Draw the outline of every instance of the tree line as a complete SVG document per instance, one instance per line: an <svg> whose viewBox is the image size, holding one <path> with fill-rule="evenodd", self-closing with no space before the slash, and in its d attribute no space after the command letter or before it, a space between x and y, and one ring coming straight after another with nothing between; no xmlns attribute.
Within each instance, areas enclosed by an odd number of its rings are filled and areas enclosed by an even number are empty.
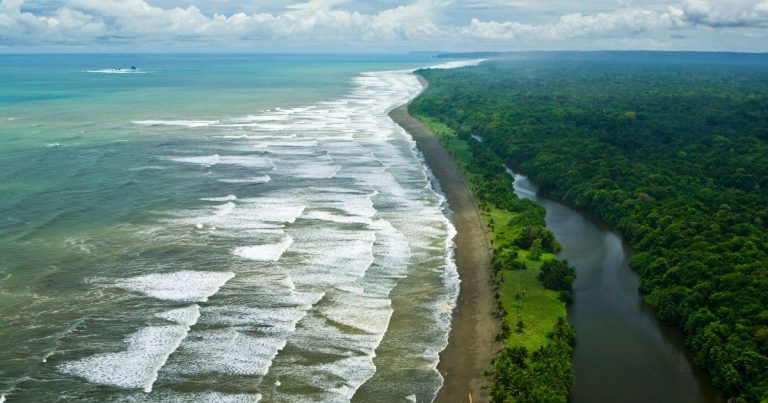
<svg viewBox="0 0 768 403"><path fill-rule="evenodd" d="M695 364L708 370L716 386L740 401L768 401L768 67L762 63L661 63L608 60L498 60L475 68L421 71L431 84L427 91L410 106L414 113L438 119L461 136L478 135L499 159L536 181L541 190L575 207L595 214L616 228L637 251L629 264L641 277L640 292L661 319L681 328L693 353ZM511 365L533 358L517 351L503 360ZM541 279L556 288L560 284L549 276L562 268L549 267ZM533 246L531 239L537 228L519 238L520 246Z"/></svg>

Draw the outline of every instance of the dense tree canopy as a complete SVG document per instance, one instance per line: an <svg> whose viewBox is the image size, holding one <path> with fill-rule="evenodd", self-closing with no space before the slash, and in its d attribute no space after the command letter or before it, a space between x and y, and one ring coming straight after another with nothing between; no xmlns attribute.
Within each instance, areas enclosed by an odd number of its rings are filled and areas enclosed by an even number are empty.
<svg viewBox="0 0 768 403"><path fill-rule="evenodd" d="M567 260L553 260L545 262L542 266L538 277L545 287L549 289L563 291L571 291L573 281L575 278L575 268L569 264Z"/></svg>
<svg viewBox="0 0 768 403"><path fill-rule="evenodd" d="M660 318L681 328L695 354L695 362L709 371L715 383L729 395L756 402L768 396L768 64L730 63L688 64L683 61L661 64L645 61L592 61L586 59L575 61L495 61L476 68L422 71L431 87L410 106L415 113L438 119L462 136L478 136L509 165L531 177L541 190L578 208L594 213L616 227L637 251L630 264L641 276L641 292Z"/></svg>
<svg viewBox="0 0 768 403"><path fill-rule="evenodd" d="M497 378L490 389L493 402L498 403L527 402L558 402L565 401L574 382L574 377L569 359L576 339L573 328L561 317L550 335L552 342L531 353L523 347L513 347L502 350L495 362L497 373Z"/></svg>

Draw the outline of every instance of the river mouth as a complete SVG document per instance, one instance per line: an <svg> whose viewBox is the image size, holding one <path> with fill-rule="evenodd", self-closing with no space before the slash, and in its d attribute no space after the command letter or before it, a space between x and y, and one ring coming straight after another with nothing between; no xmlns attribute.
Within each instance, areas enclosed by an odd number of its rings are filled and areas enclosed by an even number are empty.
<svg viewBox="0 0 768 403"><path fill-rule="evenodd" d="M692 365L690 352L685 346L680 332L658 321L652 309L642 302L638 289L639 277L628 265L631 254L617 233L597 223L586 215L556 201L540 196L537 187L526 177L507 170L515 178L514 187L518 197L534 201L546 208L546 227L555 234L564 249L557 257L569 261L576 269L577 277L573 285L574 303L568 309L568 319L577 331L578 339L574 354L574 368L576 383L569 400L576 403L609 402L721 402L725 400L703 371Z"/></svg>

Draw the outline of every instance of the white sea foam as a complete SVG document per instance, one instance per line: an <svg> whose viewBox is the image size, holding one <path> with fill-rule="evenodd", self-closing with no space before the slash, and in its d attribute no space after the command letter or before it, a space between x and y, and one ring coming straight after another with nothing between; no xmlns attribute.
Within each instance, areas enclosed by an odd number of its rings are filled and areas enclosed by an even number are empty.
<svg viewBox="0 0 768 403"><path fill-rule="evenodd" d="M337 175L341 169L341 166L332 163L321 161L310 161L312 162L296 163L278 164L276 172L280 174L292 176L297 178L312 179L330 179Z"/></svg>
<svg viewBox="0 0 768 403"><path fill-rule="evenodd" d="M222 158L217 154L208 156L190 157L182 157L170 158L172 161L184 163L206 165L211 166L216 164L220 162Z"/></svg>
<svg viewBox="0 0 768 403"><path fill-rule="evenodd" d="M297 140L289 141L285 140L281 141L271 140L262 140L258 143L269 147L277 147L300 148L310 148L317 147L319 141L315 140L310 139L306 140Z"/></svg>
<svg viewBox="0 0 768 403"><path fill-rule="evenodd" d="M94 244L94 240L87 238L75 237L71 237L66 239L64 243L67 248L68 249L76 253L87 254L91 254Z"/></svg>
<svg viewBox="0 0 768 403"><path fill-rule="evenodd" d="M226 224L232 220L229 216L234 212L237 206L234 202L227 202L226 203L210 207L211 208L206 210L207 214L201 214L190 217L183 218L176 221L194 225L198 229L203 229L207 225L212 228L219 226L226 226ZM190 213L180 212L176 214L185 216Z"/></svg>
<svg viewBox="0 0 768 403"><path fill-rule="evenodd" d="M215 136L216 138L225 139L239 140L244 139L248 139L253 137L245 134L240 134L242 135L229 135Z"/></svg>
<svg viewBox="0 0 768 403"><path fill-rule="evenodd" d="M128 278L116 281L114 285L117 287L141 293L161 300L205 302L214 294L229 280L236 275L231 272L186 271L151 274Z"/></svg>
<svg viewBox="0 0 768 403"><path fill-rule="evenodd" d="M331 364L325 364L314 367L322 373L344 380L342 384L336 383L337 387L329 388L329 392L342 396L346 399L351 399L357 389L370 378L372 374L370 369L370 357L362 356L344 358Z"/></svg>
<svg viewBox="0 0 768 403"><path fill-rule="evenodd" d="M246 121L240 122L233 120L226 123L219 124L219 127L228 128L253 130L272 131L280 131L287 128L287 126L282 124L271 122L258 122Z"/></svg>
<svg viewBox="0 0 768 403"><path fill-rule="evenodd" d="M482 63L488 59L468 59L470 60L465 60L451 61L428 67L428 68L433 69L452 69L466 67L476 66Z"/></svg>
<svg viewBox="0 0 768 403"><path fill-rule="evenodd" d="M156 316L177 322L177 325L153 326L140 329L126 338L127 350L120 352L99 354L59 365L58 369L62 372L85 379L92 383L102 384L131 389L141 389L145 392L151 392L153 384L157 378L158 372L188 333L190 328L197 320L199 316L199 309L197 305L192 306L159 314Z"/></svg>
<svg viewBox="0 0 768 403"><path fill-rule="evenodd" d="M218 325L223 325L245 327L271 334L276 334L295 331L296 323L305 316L306 312L312 305L298 305L300 306L282 307L284 306L272 307L219 306L205 308L204 313L206 316L206 323L212 323Z"/></svg>
<svg viewBox="0 0 768 403"><path fill-rule="evenodd" d="M337 323L364 331L371 334L382 335L387 329L391 313L391 303L389 299L385 297L374 297L363 294L361 290L355 290L359 292L348 292L334 293L327 301L331 306L322 308L322 315L331 320Z"/></svg>
<svg viewBox="0 0 768 403"><path fill-rule="evenodd" d="M132 121L133 124L144 126L175 126L182 127L193 128L206 127L220 122L217 120L141 120L139 121Z"/></svg>
<svg viewBox="0 0 768 403"><path fill-rule="evenodd" d="M135 69L124 69L108 69L86 70L85 72L89 73L108 74L142 74L151 73L154 71L147 71Z"/></svg>
<svg viewBox="0 0 768 403"><path fill-rule="evenodd" d="M176 391L155 391L150 394L143 394L140 396L130 396L124 399L120 399L119 402L132 403L151 403L155 402L162 403L256 403L260 402L262 398L262 394L236 394L216 392L184 393Z"/></svg>
<svg viewBox="0 0 768 403"><path fill-rule="evenodd" d="M412 257L411 245L405 235L394 227L391 222L383 219L378 219L371 224L371 228L376 230L376 236L375 253L377 266L382 268L386 277L399 277L404 275L410 258ZM380 295L387 295L389 289L385 292L380 292ZM369 286L369 291L373 289ZM420 238L423 235L419 234Z"/></svg>
<svg viewBox="0 0 768 403"><path fill-rule="evenodd" d="M288 148L284 147L276 148L269 148L264 144L257 144L252 147L265 149L268 154L272 156L276 156L280 157L284 156L288 157L293 156L309 158L313 158L317 156L316 150L309 148Z"/></svg>
<svg viewBox="0 0 768 403"><path fill-rule="evenodd" d="M374 370L372 363L376 348L380 343L388 327L392 312L391 303L388 295L406 268L410 254L408 243L404 236L385 220L377 220L370 226L377 231L374 247L375 260L364 276L353 283L343 283L336 285L314 309L315 318L302 322L308 330L305 334L314 336L311 341L302 336L296 335L295 343L315 351L321 351L328 354L343 353L345 355L362 354L351 362L344 360L326 364L312 370L320 372L313 376L312 384L345 396L355 390L373 374ZM329 372L344 377L345 388L338 389L339 383L327 378ZM348 374L345 369L336 367L354 364L354 374ZM340 332L340 329L358 329L351 333Z"/></svg>
<svg viewBox="0 0 768 403"><path fill-rule="evenodd" d="M264 114L262 115L251 115L238 118L232 119L233 121L246 122L252 122L275 121L284 121L290 119L290 114Z"/></svg>
<svg viewBox="0 0 768 403"><path fill-rule="evenodd" d="M326 333L313 327L314 337L295 340L296 345L314 352L321 352L325 354L337 355L338 359L320 364L309 364L295 363L289 368L277 372L282 384L305 385L324 391L324 395L317 400L338 402L349 401L357 389L371 377L375 371L372 361L374 356L373 350L365 348L366 352L361 354L356 347L362 343L371 346L379 343L378 339L365 340L367 336L351 336L338 332ZM329 349L321 347L316 343L325 340L334 340L340 343L339 347ZM303 401L302 397L294 400Z"/></svg>
<svg viewBox="0 0 768 403"><path fill-rule="evenodd" d="M249 260L258 261L277 261L289 247L293 244L294 240L289 236L287 236L277 244L267 244L239 247L234 249L233 254Z"/></svg>
<svg viewBox="0 0 768 403"><path fill-rule="evenodd" d="M200 200L207 201L221 202L230 201L234 201L238 198L234 195L227 195L229 196L219 197L207 198L203 198Z"/></svg>
<svg viewBox="0 0 768 403"><path fill-rule="evenodd" d="M370 225L372 221L369 217L351 216L342 215L324 211L312 211L304 214L302 217L304 219L308 219L332 222L336 223L349 224L353 224L353 223Z"/></svg>
<svg viewBox="0 0 768 403"><path fill-rule="evenodd" d="M271 177L268 175L261 175L263 176L258 176L246 178L236 179L221 179L218 181L225 183L266 183L271 181Z"/></svg>
<svg viewBox="0 0 768 403"><path fill-rule="evenodd" d="M228 135L216 136L217 138L238 140L251 139L264 141L277 140L282 140L298 138L296 134L277 135L271 134L267 135L261 134L254 134L251 132L245 131L250 134Z"/></svg>
<svg viewBox="0 0 768 403"><path fill-rule="evenodd" d="M293 223L301 215L305 208L305 204L299 204L301 200L293 200L289 198L262 197L256 198L242 199L243 204L240 205L241 214L237 217L240 219L263 222L282 223Z"/></svg>
<svg viewBox="0 0 768 403"><path fill-rule="evenodd" d="M156 170L162 170L167 169L166 167L154 165L149 165L151 166L144 166L131 168L127 168L126 170L131 171L135 171Z"/></svg>
<svg viewBox="0 0 768 403"><path fill-rule="evenodd" d="M230 327L225 329L195 332L192 337L186 340L182 348L189 361L182 367L174 367L173 371L182 374L204 374L213 372L232 375L265 375L268 371L276 354L285 347L286 339L278 337L258 337L247 335Z"/></svg>
<svg viewBox="0 0 768 403"><path fill-rule="evenodd" d="M230 214L234 211L237 206L236 204L231 202L228 202L214 207L214 216L217 217L222 217L226 216Z"/></svg>
<svg viewBox="0 0 768 403"><path fill-rule="evenodd" d="M363 276L373 260L372 248L375 238L375 232L362 230L341 230L328 228L322 231L302 232L293 236L302 241L294 243L294 251L300 255L311 270L296 268L302 270L292 277L297 285L322 284L336 284L345 281L352 281Z"/></svg>
<svg viewBox="0 0 768 403"><path fill-rule="evenodd" d="M282 279L284 280L281 280L280 284L292 290L294 290L297 288L296 287L290 275L287 275L287 276Z"/></svg>
<svg viewBox="0 0 768 403"><path fill-rule="evenodd" d="M281 233L280 229L286 225L295 222L305 209L300 200L293 200L289 198L262 197L237 199L237 204L230 202L200 209L168 212L178 218L163 220L167 222L194 226L201 229L207 226L216 228L219 235L240 238L251 238L255 235ZM264 243L274 243L272 237Z"/></svg>
<svg viewBox="0 0 768 403"><path fill-rule="evenodd" d="M181 324L186 324L190 325L196 323L200 316L200 311L198 305L192 305L188 307L180 308L167 311L161 312L155 315L156 317Z"/></svg>
<svg viewBox="0 0 768 403"><path fill-rule="evenodd" d="M274 164L270 158L261 156L221 156L217 154L213 154L215 155L191 157L171 157L170 160L177 162L202 165L211 166L219 164L226 165L237 165L245 167L253 168L270 169L274 168Z"/></svg>
<svg viewBox="0 0 768 403"><path fill-rule="evenodd" d="M350 216L356 216L369 218L374 216L377 212L373 205L372 198L379 193L375 192L369 194L363 193L351 193L337 190L335 191L325 192L320 189L315 188L316 192L308 196L310 202L312 207L331 208L339 210Z"/></svg>

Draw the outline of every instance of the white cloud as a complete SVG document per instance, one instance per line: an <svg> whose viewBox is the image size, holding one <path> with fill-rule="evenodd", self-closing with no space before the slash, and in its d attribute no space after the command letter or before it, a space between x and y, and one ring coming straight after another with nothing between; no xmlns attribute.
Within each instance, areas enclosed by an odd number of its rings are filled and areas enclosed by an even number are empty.
<svg viewBox="0 0 768 403"><path fill-rule="evenodd" d="M203 7L189 4L178 7L159 7L142 0L63 0L58 8L50 7L36 13L25 11L24 0L0 0L0 44L7 47L45 45L128 45L180 43L211 46L224 45L268 44L272 46L314 48L321 47L409 46L415 48L427 46L441 47L472 42L473 46L491 47L510 46L522 41L543 46L575 40L600 42L612 37L615 44L628 39L637 39L637 43L660 44L672 37L696 36L696 30L728 30L730 36L740 29L768 27L768 0L685 0L669 4L657 3L664 0L595 0L587 5L573 2L571 8L581 6L590 12L567 12L552 17L532 0L479 0L475 1L415 0L403 5L394 4L369 12L354 11L355 2L348 0L310 0L285 6L278 11L221 13L201 11L211 9L210 1ZM487 10L495 5L540 11L545 17L525 18L526 14L512 15L506 14L489 20ZM478 17L451 24L443 22L451 19L451 13L471 13L474 8L485 8L485 18ZM755 38L767 37L767 33L753 30L743 34ZM686 35L676 35L677 31L685 31Z"/></svg>
<svg viewBox="0 0 768 403"><path fill-rule="evenodd" d="M740 0L719 0L715 2L707 0L685 0L682 5L681 9L687 21L692 24L714 27L768 27L768 1L764 0L760 1Z"/></svg>
<svg viewBox="0 0 768 403"><path fill-rule="evenodd" d="M440 34L440 28L434 24L435 12L439 4L433 1L416 1L418 2L409 5L405 5L383 11L377 14L371 19L370 24L371 31L366 36L371 39L376 39L377 34L383 34L388 39L417 39L421 37L429 37Z"/></svg>
<svg viewBox="0 0 768 403"><path fill-rule="evenodd" d="M237 13L229 15L218 14L206 15L195 5L166 9L152 6L143 0L69 0L52 15L44 16L21 12L22 0L3 0L0 4L0 42L24 44L30 42L62 43L90 37L94 41L110 42L128 39L158 41L180 38L197 38L214 42L256 39L279 39L290 42L342 42L360 40L406 40L436 33L439 29L431 22L435 3L430 0L420 0L412 4L400 6L369 15L348 11L340 7L346 1L332 0L315 0L291 5L282 13Z"/></svg>
<svg viewBox="0 0 768 403"><path fill-rule="evenodd" d="M27 41L35 43L48 43L52 42L77 44L83 41L88 41L105 33L107 29L106 23L93 16L64 7L57 10L52 14L47 16L38 16L31 13L21 11L23 0L1 0L0 5L0 38L1 42Z"/></svg>
<svg viewBox="0 0 768 403"><path fill-rule="evenodd" d="M483 22L473 18L470 25L461 30L462 34L485 39L498 40L537 37L552 40L560 40L598 35L632 34L641 32L662 30L678 27L684 24L682 17L677 10L670 10L666 12L658 12L640 9L621 9L613 12L585 15L578 13L561 16L556 23L537 25L524 24L516 22Z"/></svg>

